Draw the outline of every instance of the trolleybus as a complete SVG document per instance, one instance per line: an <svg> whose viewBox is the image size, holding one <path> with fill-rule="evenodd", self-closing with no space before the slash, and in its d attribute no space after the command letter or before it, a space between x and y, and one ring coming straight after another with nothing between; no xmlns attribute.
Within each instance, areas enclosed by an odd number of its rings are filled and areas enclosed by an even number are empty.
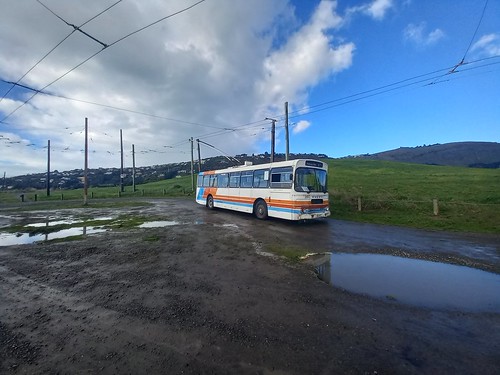
<svg viewBox="0 0 500 375"><path fill-rule="evenodd" d="M257 165L253 165L247 161L245 165L225 169L200 172L197 179L196 202L210 208L221 208L256 214L256 218L263 219L273 217L291 220L299 220L330 217L329 198L327 190L327 164L321 161L315 160L298 159L294 160Z"/></svg>

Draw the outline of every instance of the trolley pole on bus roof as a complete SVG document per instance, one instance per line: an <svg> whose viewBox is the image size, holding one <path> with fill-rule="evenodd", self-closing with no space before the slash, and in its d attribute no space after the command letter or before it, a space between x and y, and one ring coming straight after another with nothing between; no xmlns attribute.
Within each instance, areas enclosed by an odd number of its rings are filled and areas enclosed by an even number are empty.
<svg viewBox="0 0 500 375"><path fill-rule="evenodd" d="M271 137L271 152L270 161L271 163L274 162L275 148L275 125L277 121L276 119L268 118L267 117L264 119L269 120L272 122Z"/></svg>

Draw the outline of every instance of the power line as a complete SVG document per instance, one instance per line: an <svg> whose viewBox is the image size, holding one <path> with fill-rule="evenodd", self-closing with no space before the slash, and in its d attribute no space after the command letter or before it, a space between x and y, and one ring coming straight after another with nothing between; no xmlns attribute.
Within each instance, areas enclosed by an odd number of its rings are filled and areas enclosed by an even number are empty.
<svg viewBox="0 0 500 375"><path fill-rule="evenodd" d="M84 31L79 27L75 25L68 22L58 15L47 6L39 0L36 1L40 4L55 16L67 25L73 28L74 31L78 31L88 37L100 44L106 49L107 45Z"/></svg>
<svg viewBox="0 0 500 375"><path fill-rule="evenodd" d="M161 18L160 19L149 24L126 35L118 39L117 40L91 55L83 61L75 66L65 73L39 90L42 91L49 87L87 62L105 50L112 46L113 46L127 38L148 28L166 19L170 18L174 16L182 13L193 8L206 0L199 0L199 1L183 9ZM4 121L25 105L39 93L35 91L35 93L1 120L0 119L0 123Z"/></svg>
<svg viewBox="0 0 500 375"><path fill-rule="evenodd" d="M296 118L358 101L410 86L423 83L436 78L430 75L449 70L449 68L444 68L428 73L419 75L375 88L363 91L359 93L328 101L294 111L296 115L289 118ZM264 120L259 120L232 127L234 128L218 128L219 130L214 132L205 134L198 137L206 139L232 132L241 131L247 131L253 128L262 128L253 135L263 132L269 132L268 128L261 126L267 122ZM160 118L203 126L212 127L212 125L192 123L186 121L166 118L137 111L128 110L96 103L88 102L91 104L142 114L154 117ZM500 57L500 55L469 61L463 65L470 65L485 61L489 61ZM457 73L481 68L493 65L500 64L500 62L490 62L490 63L459 70ZM44 94L59 97L60 96L31 88L31 87L20 85L25 88L31 90ZM170 146L163 147L176 148L188 143L186 140L176 143ZM310 109L312 108L318 108L317 110L304 112L304 109ZM153 150L148 151L163 153L163 151ZM80 101L76 99L61 97L66 99ZM339 103L325 107L324 106L333 103ZM1 80L5 82L9 81Z"/></svg>
<svg viewBox="0 0 500 375"><path fill-rule="evenodd" d="M488 2L488 0L486 0L482 11L481 16L475 30L468 46L461 61L461 63L463 63L472 45L473 41L474 41L479 28L482 22L485 12Z"/></svg>
<svg viewBox="0 0 500 375"><path fill-rule="evenodd" d="M25 89L31 91L45 95L63 99L78 102L97 106L111 109L145 116L176 122L192 125L217 129L226 130L232 130L226 127L222 127L208 124L193 122L152 114L146 112L124 108L114 106L85 100L81 99L73 98L33 88L29 86L5 80L1 78L0 79L2 82L20 87Z"/></svg>
<svg viewBox="0 0 500 375"><path fill-rule="evenodd" d="M65 41L77 30L73 30L50 50L39 60L25 73L18 79L0 99L0 102L9 94L14 87L16 85L25 77L37 66L46 58ZM79 26L80 28L87 24L107 11L122 1L123 0L119 0L114 3L85 22ZM42 3L37 0L38 2L54 14L51 10Z"/></svg>
<svg viewBox="0 0 500 375"><path fill-rule="evenodd" d="M444 75L434 76L437 73L450 70L450 68L445 68L436 70L432 72L419 75L375 88L358 93L306 107L296 110L290 113L288 118L297 118L348 104L365 99L407 87L424 83L430 81L426 86L440 82L433 82ZM252 124L261 124L265 122L264 120L254 122L231 128L231 130L214 132L203 135L197 138L209 138L227 133L245 129L240 129ZM464 63L464 65L473 64L487 60L499 58L500 55L497 55ZM472 67L458 71L456 73L493 65L500 64L500 62L492 62L494 63L485 64L478 67ZM283 120L283 116L278 116L278 120ZM310 108L319 108L311 112ZM291 116L290 114L296 114Z"/></svg>

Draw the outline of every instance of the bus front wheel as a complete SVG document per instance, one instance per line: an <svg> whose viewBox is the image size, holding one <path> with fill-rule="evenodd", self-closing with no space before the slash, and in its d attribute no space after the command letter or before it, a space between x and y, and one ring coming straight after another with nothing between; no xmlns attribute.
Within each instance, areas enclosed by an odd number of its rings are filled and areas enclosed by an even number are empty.
<svg viewBox="0 0 500 375"><path fill-rule="evenodd" d="M268 210L267 205L264 200L260 200L256 202L254 210L255 214L255 215L258 219L262 220L266 219L268 215Z"/></svg>
<svg viewBox="0 0 500 375"><path fill-rule="evenodd" d="M212 195L210 195L207 197L207 201L206 206L210 209L214 209L214 200Z"/></svg>

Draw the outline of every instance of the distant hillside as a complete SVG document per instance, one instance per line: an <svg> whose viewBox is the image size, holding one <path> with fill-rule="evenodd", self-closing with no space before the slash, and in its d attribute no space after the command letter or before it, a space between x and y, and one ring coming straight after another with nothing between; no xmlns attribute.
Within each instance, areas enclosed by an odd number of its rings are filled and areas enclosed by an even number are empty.
<svg viewBox="0 0 500 375"><path fill-rule="evenodd" d="M455 166L485 168L500 168L500 143L490 142L457 142L453 143L418 146L413 148L409 147L404 147L374 154L368 154L356 156L362 158L389 161L405 162L422 164Z"/></svg>
<svg viewBox="0 0 500 375"><path fill-rule="evenodd" d="M142 167L136 167L135 183L140 184L189 175L191 171L191 162L182 162ZM226 168L231 166L240 165L248 161L256 165L270 162L270 156L267 152L263 154L253 155L242 154L231 157L220 156L203 159L202 166L203 171ZM47 185L47 173L37 173L5 178L0 181L0 190L45 189ZM83 169L76 169L68 171L60 172L56 170L50 172L50 183L51 189L74 189L83 187ZM120 182L121 172L119 168L100 168L88 170L89 187L100 187L119 186ZM289 158L294 159L302 158L317 159L329 158L326 154L295 154L291 153ZM132 168L128 167L124 169L123 183L126 187L132 185ZM274 156L276 161L285 160L285 155L279 153ZM198 161L194 166L195 172L198 173Z"/></svg>

